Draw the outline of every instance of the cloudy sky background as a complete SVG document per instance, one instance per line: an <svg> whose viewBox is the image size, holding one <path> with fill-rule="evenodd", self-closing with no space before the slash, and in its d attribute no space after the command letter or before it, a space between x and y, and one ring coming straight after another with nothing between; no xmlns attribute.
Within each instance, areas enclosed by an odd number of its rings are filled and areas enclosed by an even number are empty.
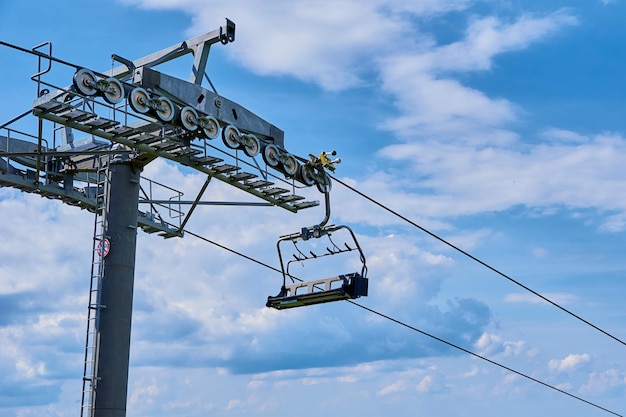
<svg viewBox="0 0 626 417"><path fill-rule="evenodd" d="M0 40L28 48L50 39L56 57L100 71L110 69L112 52L133 60L223 25L225 16L237 23L236 42L213 46L207 70L219 93L245 106L284 130L286 149L300 156L335 149L342 159L335 176L624 341L626 262L623 255L626 226L626 132L623 71L626 55L623 1L390 1L257 1L157 0L26 2L0 1ZM192 237L166 240L140 233L138 241L128 416L332 415L485 415L603 415L607 413L515 375L345 302L279 312L264 308L266 296L277 293L281 278L276 272ZM618 413L626 414L626 346L587 326L336 183L332 193L332 222L353 226L368 260L371 295L359 303ZM0 417L76 416L79 412L93 226L91 213L2 187L0 197ZM322 208L293 213L272 207L199 207L186 229L278 268L276 238L322 220ZM2 47L0 123L30 108L36 89L29 77L36 72L36 59ZM142 175L180 190L193 200L204 181L204 176L158 160L147 166ZM206 193L210 201L246 200L244 194L214 181ZM189 59L166 67L173 74L187 78ZM357 271L353 258L332 264L341 273ZM49 76L69 85L72 73L60 69Z"/></svg>

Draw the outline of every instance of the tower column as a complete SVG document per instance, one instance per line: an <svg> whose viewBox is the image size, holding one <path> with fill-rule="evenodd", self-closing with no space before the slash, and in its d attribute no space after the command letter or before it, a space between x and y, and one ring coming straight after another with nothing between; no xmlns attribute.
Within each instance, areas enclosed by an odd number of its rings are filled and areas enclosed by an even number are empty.
<svg viewBox="0 0 626 417"><path fill-rule="evenodd" d="M104 263L104 271L101 285L100 302L105 307L100 310L98 326L99 347L97 355L97 385L94 410L94 417L126 417L126 411L132 311L137 230L137 220L140 174L141 170L128 161L118 161L112 160L109 168L110 176L105 194L106 202L105 206L106 214L105 234L110 242L110 249Z"/></svg>

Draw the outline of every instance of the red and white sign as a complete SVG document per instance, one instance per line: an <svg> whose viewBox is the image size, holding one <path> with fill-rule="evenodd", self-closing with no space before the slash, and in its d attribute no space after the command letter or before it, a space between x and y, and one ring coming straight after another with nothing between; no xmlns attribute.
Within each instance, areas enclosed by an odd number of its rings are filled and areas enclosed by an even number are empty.
<svg viewBox="0 0 626 417"><path fill-rule="evenodd" d="M106 238L104 238L104 239L100 241L98 245L97 250L98 255L102 257L106 257L108 255L110 248L110 241Z"/></svg>

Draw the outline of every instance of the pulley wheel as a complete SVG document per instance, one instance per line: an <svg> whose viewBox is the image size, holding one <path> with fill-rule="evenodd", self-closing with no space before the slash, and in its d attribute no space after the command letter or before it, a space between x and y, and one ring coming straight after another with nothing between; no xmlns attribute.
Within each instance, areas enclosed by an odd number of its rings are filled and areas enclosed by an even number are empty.
<svg viewBox="0 0 626 417"><path fill-rule="evenodd" d="M124 98L124 88L121 82L117 78L111 77L103 81L106 85L103 91L103 98L110 104L114 105L120 103Z"/></svg>
<svg viewBox="0 0 626 417"><path fill-rule="evenodd" d="M231 149L235 149L239 148L240 144L240 132L236 127L232 125L228 125L222 132L223 140L224 144Z"/></svg>
<svg viewBox="0 0 626 417"><path fill-rule="evenodd" d="M212 116L204 116L200 118L200 124L206 137L211 140L215 139L219 136L220 132L220 128L218 120Z"/></svg>
<svg viewBox="0 0 626 417"><path fill-rule="evenodd" d="M77 90L82 94L86 96L91 96L97 94L97 78L93 72L84 68L80 68L82 69L77 70L73 77L73 83Z"/></svg>
<svg viewBox="0 0 626 417"><path fill-rule="evenodd" d="M267 144L263 149L262 156L264 161L267 165L271 167L276 168L280 163L279 157L280 153L278 149L275 145L271 144Z"/></svg>
<svg viewBox="0 0 626 417"><path fill-rule="evenodd" d="M316 182L316 186L318 190L322 193L330 192L332 187L332 184L330 179L328 175L324 172L322 172L322 173L318 178Z"/></svg>
<svg viewBox="0 0 626 417"><path fill-rule="evenodd" d="M146 114L150 109L149 103L150 99L149 94L146 90L140 87L135 87L131 92L129 98L129 103L132 109L136 112L142 114Z"/></svg>
<svg viewBox="0 0 626 417"><path fill-rule="evenodd" d="M243 134L244 143L244 147L243 149L245 154L250 157L255 157L260 151L260 141L255 135L251 134Z"/></svg>
<svg viewBox="0 0 626 417"><path fill-rule="evenodd" d="M308 164L304 164L300 166L297 178L304 184L308 186L314 185L316 181L315 178L316 177L315 168Z"/></svg>
<svg viewBox="0 0 626 417"><path fill-rule="evenodd" d="M186 106L181 109L180 116L180 122L183 128L188 131L193 132L197 130L199 126L198 121L199 123L199 117L197 112L192 106Z"/></svg>
<svg viewBox="0 0 626 417"><path fill-rule="evenodd" d="M298 171L299 165L295 157L292 154L286 153L282 155L281 154L280 159L285 173L289 176L294 176Z"/></svg>
<svg viewBox="0 0 626 417"><path fill-rule="evenodd" d="M157 99L159 104L156 109L156 114L158 118L162 121L167 123L172 121L175 116L176 108L171 100L164 96L162 96Z"/></svg>

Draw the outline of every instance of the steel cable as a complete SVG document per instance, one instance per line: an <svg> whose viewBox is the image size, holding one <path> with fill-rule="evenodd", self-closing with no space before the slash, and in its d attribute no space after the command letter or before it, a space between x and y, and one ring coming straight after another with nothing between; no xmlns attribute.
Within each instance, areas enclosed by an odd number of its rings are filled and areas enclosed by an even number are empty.
<svg viewBox="0 0 626 417"><path fill-rule="evenodd" d="M591 327L625 346L626 342L606 331L555 302L504 273L451 243L439 236L414 222L385 205L366 195L360 191L340 180L331 176L332 179L352 191L374 204L394 215L441 242L483 266L538 297L566 313Z"/></svg>
<svg viewBox="0 0 626 417"><path fill-rule="evenodd" d="M575 395L535 378L483 356L438 337L417 328L385 314L379 312L356 302L347 300L351 304L362 309L399 325L440 342L470 355L494 365L560 393L599 409L613 415L620 417L624 416L581 397ZM185 233L225 250L278 273L282 273L281 270L235 250L187 230L184 230Z"/></svg>

